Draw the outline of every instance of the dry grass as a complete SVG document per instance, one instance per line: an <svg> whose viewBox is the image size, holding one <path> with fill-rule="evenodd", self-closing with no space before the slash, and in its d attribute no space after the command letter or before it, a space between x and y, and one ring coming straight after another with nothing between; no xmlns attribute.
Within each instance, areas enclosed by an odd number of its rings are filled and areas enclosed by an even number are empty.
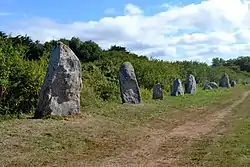
<svg viewBox="0 0 250 167"><path fill-rule="evenodd" d="M130 105L108 104L97 109L92 108L84 112L82 117L78 117L60 120L52 119L40 120L24 119L18 120L16 119L0 121L0 162L1 166L96 166L106 160L114 157L118 157L125 151L132 151L141 147L140 142L146 142L153 139L154 135L170 131L176 127L183 124L188 121L197 120L202 120L206 115L222 109L236 100L239 99L247 87L238 87L230 89L221 89L217 91L206 92L201 91L195 96L189 95L182 97L168 97L161 101L157 101L147 100L144 104L135 106ZM169 145L162 144L160 148L161 151L157 152L154 156L159 154L164 155L164 149L170 149ZM176 145L180 142L177 137L172 144ZM187 141L182 138L182 142Z"/></svg>

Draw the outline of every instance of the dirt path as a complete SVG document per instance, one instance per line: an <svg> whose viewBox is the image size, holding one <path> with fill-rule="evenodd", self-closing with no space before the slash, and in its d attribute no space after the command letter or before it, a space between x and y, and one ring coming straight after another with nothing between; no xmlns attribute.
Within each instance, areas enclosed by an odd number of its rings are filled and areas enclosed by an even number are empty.
<svg viewBox="0 0 250 167"><path fill-rule="evenodd" d="M176 127L170 131L166 131L162 129L147 129L147 135L137 141L133 149L125 150L119 155L115 157L111 157L107 158L100 164L95 166L102 167L141 167L139 166L148 167L155 167L161 166L166 167L171 166L177 166L176 162L181 158L180 154L184 148L190 144L193 140L198 139L205 135L215 135L222 130L219 123L223 122L225 117L236 107L245 100L245 99L250 93L250 91L244 93L242 97L231 105L224 109L219 111L208 114L198 120L194 120L188 121L183 124Z"/></svg>

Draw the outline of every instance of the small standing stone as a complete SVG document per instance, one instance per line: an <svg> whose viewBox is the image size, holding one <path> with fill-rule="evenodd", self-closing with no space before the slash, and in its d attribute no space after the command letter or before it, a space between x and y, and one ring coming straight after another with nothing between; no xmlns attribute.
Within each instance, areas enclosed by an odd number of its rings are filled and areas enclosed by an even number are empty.
<svg viewBox="0 0 250 167"><path fill-rule="evenodd" d="M217 83L214 82L210 82L206 84L203 89L206 90L217 89L218 87Z"/></svg>
<svg viewBox="0 0 250 167"><path fill-rule="evenodd" d="M212 90L213 88L208 84L206 84L203 89L204 90Z"/></svg>
<svg viewBox="0 0 250 167"><path fill-rule="evenodd" d="M175 96L184 95L184 91L181 80L180 79L176 79L173 84L172 87L171 92L171 96Z"/></svg>
<svg viewBox="0 0 250 167"><path fill-rule="evenodd" d="M62 42L58 42L52 49L48 69L40 92L40 96L37 108L35 112L34 118L40 118L51 115L63 116L75 114L80 112L80 94L82 82L81 77L81 64L79 60L72 50L66 45L65 46Z"/></svg>
<svg viewBox="0 0 250 167"><path fill-rule="evenodd" d="M235 80L232 80L231 85L233 87L235 87L237 83L236 82Z"/></svg>
<svg viewBox="0 0 250 167"><path fill-rule="evenodd" d="M211 89L215 89L219 88L218 84L215 82L210 82L207 84L213 88Z"/></svg>
<svg viewBox="0 0 250 167"><path fill-rule="evenodd" d="M192 94L196 93L196 82L195 78L192 74L188 74L186 77L185 89L185 93Z"/></svg>
<svg viewBox="0 0 250 167"><path fill-rule="evenodd" d="M158 83L154 85L153 88L153 99L159 99L163 100L163 94L162 85L159 83Z"/></svg>
<svg viewBox="0 0 250 167"><path fill-rule="evenodd" d="M120 70L119 80L120 86L120 93L122 101L122 103L137 104L141 103L142 101L140 93L140 91L136 77L133 66L132 65L130 62L126 62L121 65Z"/></svg>
<svg viewBox="0 0 250 167"><path fill-rule="evenodd" d="M226 74L223 74L221 78L219 83L219 87L230 88L231 86L229 79L229 78L228 74L224 73Z"/></svg>

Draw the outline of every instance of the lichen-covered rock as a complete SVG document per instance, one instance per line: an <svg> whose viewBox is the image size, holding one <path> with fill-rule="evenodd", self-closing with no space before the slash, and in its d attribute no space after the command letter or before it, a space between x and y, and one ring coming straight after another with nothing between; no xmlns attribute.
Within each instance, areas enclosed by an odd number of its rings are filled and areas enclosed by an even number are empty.
<svg viewBox="0 0 250 167"><path fill-rule="evenodd" d="M219 87L230 88L231 86L228 74L224 73L226 74L223 74L221 78L219 83Z"/></svg>
<svg viewBox="0 0 250 167"><path fill-rule="evenodd" d="M70 115L75 114L80 112L80 94L82 82L81 77L81 65L79 60L72 50L61 42L57 42L57 44L52 47L50 59L48 69L45 77L44 82L41 88L39 100L37 108L34 117L39 118L51 115L62 116Z"/></svg>
<svg viewBox="0 0 250 167"><path fill-rule="evenodd" d="M237 81L232 80L231 82L231 86L234 87L235 87L237 83L235 82Z"/></svg>
<svg viewBox="0 0 250 167"><path fill-rule="evenodd" d="M163 97L163 93L162 86L160 83L158 83L154 85L153 88L153 99L161 99L162 101Z"/></svg>
<svg viewBox="0 0 250 167"><path fill-rule="evenodd" d="M194 76L190 74L189 73L186 77L185 89L185 93L192 94L196 93L196 81Z"/></svg>
<svg viewBox="0 0 250 167"><path fill-rule="evenodd" d="M133 66L132 65L130 62L126 62L121 65L120 70L119 80L120 86L120 93L122 101L122 103L137 104L141 103L142 101L140 93L140 91L136 77Z"/></svg>
<svg viewBox="0 0 250 167"><path fill-rule="evenodd" d="M172 87L171 92L171 96L175 96L184 95L184 89L182 85L182 83L180 79L176 79L173 84Z"/></svg>

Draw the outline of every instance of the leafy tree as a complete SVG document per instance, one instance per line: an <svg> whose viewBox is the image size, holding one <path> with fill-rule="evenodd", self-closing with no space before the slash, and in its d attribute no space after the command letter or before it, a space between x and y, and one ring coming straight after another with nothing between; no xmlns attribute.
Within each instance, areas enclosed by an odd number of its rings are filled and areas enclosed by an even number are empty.
<svg viewBox="0 0 250 167"><path fill-rule="evenodd" d="M103 103L111 102L117 102L119 99L119 72L120 66L123 62L127 61L131 62L135 70L138 82L140 87L146 89L151 90L153 86L156 82L160 82L164 87L164 91L169 91L174 79L179 78L184 82L186 74L193 74L198 84L202 85L207 81L218 81L223 73L228 73L230 78L240 82L244 82L250 78L250 57L239 57L235 59L225 60L221 58L214 58L211 67L205 63L193 61L181 61L171 62L160 60L150 59L146 56L140 56L136 54L128 52L125 47L114 45L107 50L102 50L98 44L93 41L82 41L75 36L70 39L59 39L64 43L70 47L82 63L82 74L83 86L81 94L81 103L83 107L93 106L97 106ZM0 115L9 114L29 113L34 111L39 97L40 90L45 74L47 70L49 54L53 45L58 41L54 40L48 41L43 44L38 41L33 41L28 35L9 36L0 31Z"/></svg>

